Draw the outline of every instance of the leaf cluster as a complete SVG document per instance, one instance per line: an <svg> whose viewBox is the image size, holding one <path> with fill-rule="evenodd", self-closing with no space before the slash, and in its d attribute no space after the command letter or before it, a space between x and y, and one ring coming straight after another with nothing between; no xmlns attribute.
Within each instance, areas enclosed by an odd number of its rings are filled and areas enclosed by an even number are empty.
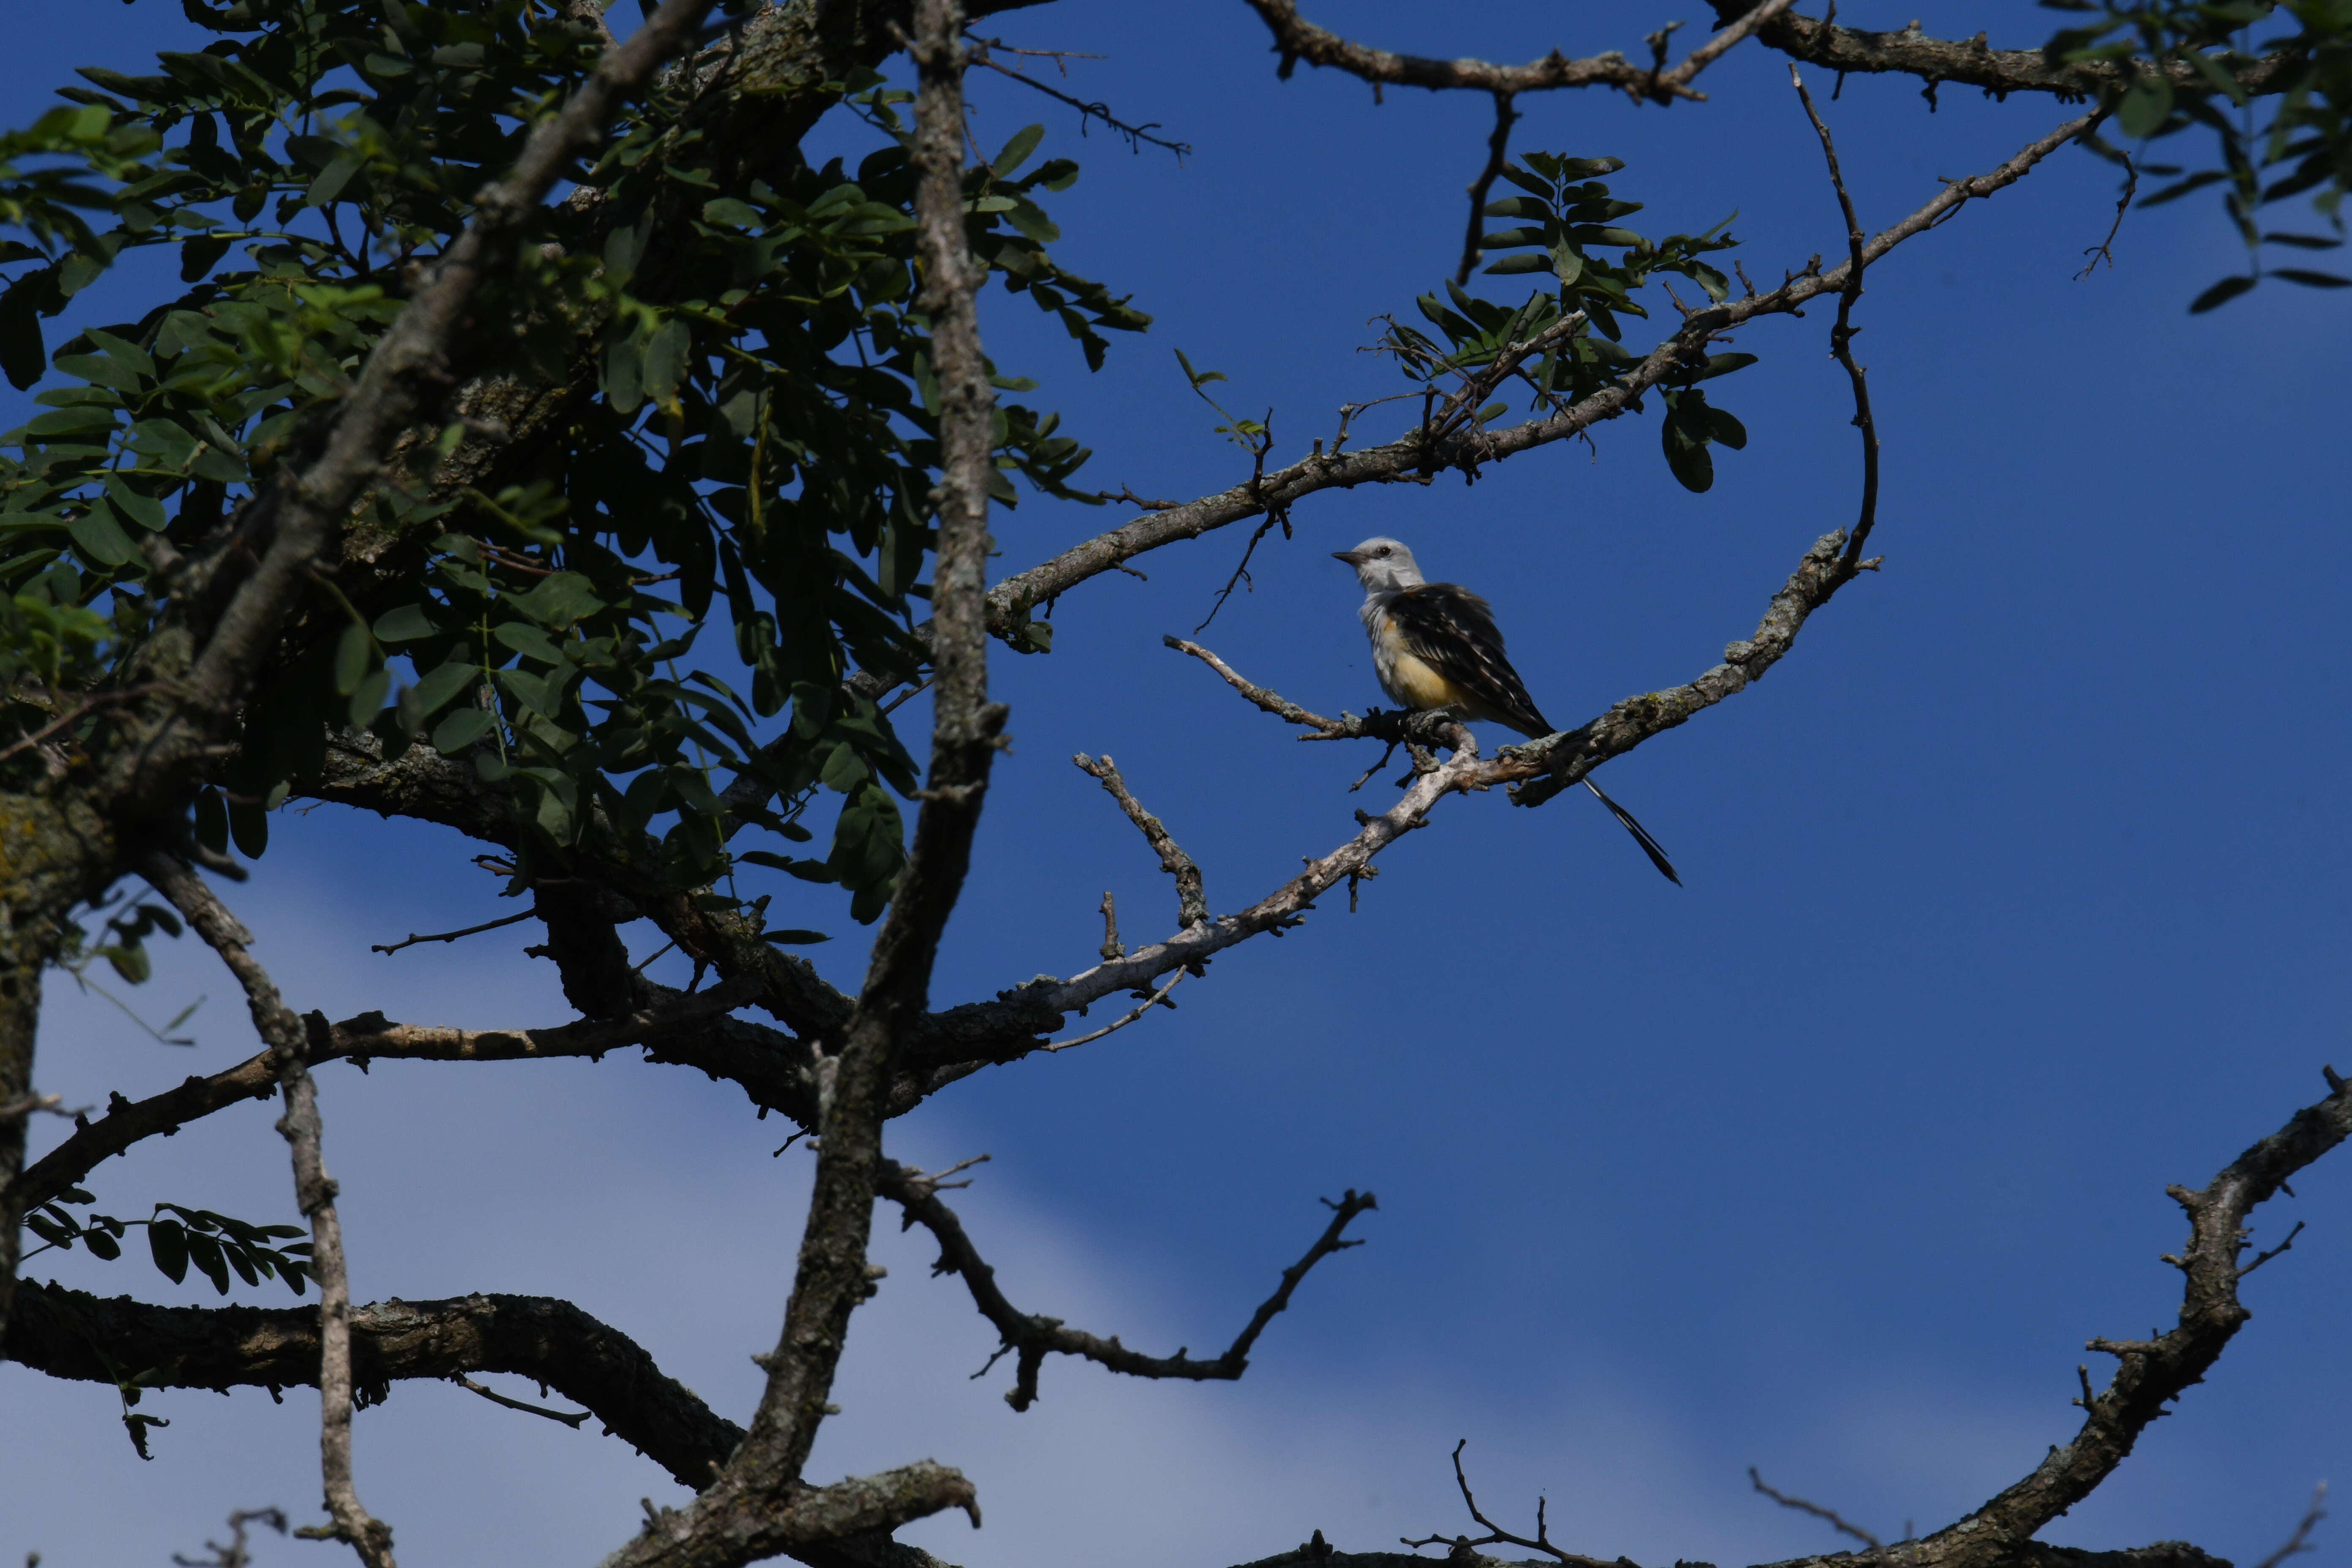
<svg viewBox="0 0 2352 1568"><path fill-rule="evenodd" d="M2158 4L2126 4L2119 0L2042 0L2046 8L2085 14L2085 20L2054 34L2044 52L2054 64L2106 63L2122 67L2121 81L2107 93L2116 125L2126 137L2147 142L2201 128L2214 136L2221 166L2189 171L2185 164L2142 162L2138 171L2170 182L2137 199L2140 206L2160 205L2210 186L2221 185L2224 209L2248 251L2248 270L2219 279L2191 301L2191 313L2207 311L2253 289L2265 277L2325 289L2352 286L2352 276L2300 266L2266 265L2264 246L2305 252L2339 248L2344 242L2342 202L2352 183L2352 0L2167 0ZM2260 209L2305 194L2331 233L2264 230ZM2238 78L2265 55L2285 56L2283 82L2259 100L2247 92ZM2297 30L2256 43L2252 29L2273 20L2292 20ZM2121 150L2098 142L2098 149L2121 163ZM2186 83L2172 79L2175 67L2192 72Z"/></svg>
<svg viewBox="0 0 2352 1568"><path fill-rule="evenodd" d="M1516 378L1531 392L1530 408L1560 408L1618 383L1639 357L1622 346L1618 317L1650 315L1638 294L1675 275L1689 279L1713 302L1727 298L1730 281L1705 257L1738 245L1727 230L1735 214L1700 234L1675 234L1654 241L1620 223L1644 205L1617 196L1601 178L1625 167L1617 157L1580 158L1537 151L1500 168L1499 176L1524 193L1490 202L1483 215L1518 222L1482 236L1481 250L1504 253L1484 269L1487 275L1548 274L1550 281L1514 309L1479 297L1449 281L1444 300L1433 292L1418 297L1419 311L1444 340L1393 321L1381 345L1424 391L1428 406L1444 397L1458 425L1479 428L1506 411L1506 402L1476 403L1504 377ZM1755 363L1756 355L1725 352L1693 365L1667 397L1663 443L1670 470L1686 488L1703 492L1713 481L1707 445L1745 446L1745 431L1728 413L1710 407L1696 384Z"/></svg>
<svg viewBox="0 0 2352 1568"><path fill-rule="evenodd" d="M113 1261L122 1256L121 1240L131 1226L147 1228L150 1257L158 1269L175 1283L184 1281L192 1264L225 1297L232 1272L247 1286L257 1286L263 1278L278 1277L298 1296L304 1294L307 1280L315 1277L310 1260L311 1247L302 1227L287 1224L260 1226L214 1212L159 1202L147 1218L123 1220L101 1213L76 1215L67 1205L88 1205L97 1201L87 1190L75 1186L27 1215L24 1223L49 1247L69 1251L78 1242L100 1260Z"/></svg>
<svg viewBox="0 0 2352 1568"><path fill-rule="evenodd" d="M464 758L515 803L523 879L591 851L658 887L706 889L740 859L844 889L853 919L876 919L897 884L915 766L883 711L842 687L850 669L911 679L929 657L914 627L926 588L940 407L919 291L908 131L878 78L841 85L879 143L862 162L730 179L695 122L697 76L677 72L634 110L483 305L461 370L539 424L527 470L485 491L452 467L483 423L418 431L351 528L354 548L416 566L353 597L331 584L247 710L242 744L188 800L190 834L215 850L265 851L268 812L320 769L331 731L371 730L393 757L415 744ZM92 67L61 109L0 149L0 210L28 236L0 255L0 366L43 410L1 440L0 689L26 693L0 713L0 743L51 721L66 694L118 689L149 664L162 602L202 597L203 582L169 566L218 539L261 481L314 440L415 282L468 219L477 193L594 65L601 40L547 0L475 0L431 8L388 0L247 0L188 9L218 40L137 76ZM1068 160L1034 161L1044 128L1027 127L967 178L968 238L992 275L1062 322L1091 366L1148 316L1054 260L1045 198L1077 177ZM49 355L42 327L128 250L174 245L182 289L130 321L82 329ZM1016 505L1015 478L1049 495L1097 503L1069 482L1088 454L1051 413L1000 403L992 499ZM839 798L827 850L813 858L729 847L745 824L805 844L804 814L826 792ZM37 784L39 758L16 755L11 779Z"/></svg>

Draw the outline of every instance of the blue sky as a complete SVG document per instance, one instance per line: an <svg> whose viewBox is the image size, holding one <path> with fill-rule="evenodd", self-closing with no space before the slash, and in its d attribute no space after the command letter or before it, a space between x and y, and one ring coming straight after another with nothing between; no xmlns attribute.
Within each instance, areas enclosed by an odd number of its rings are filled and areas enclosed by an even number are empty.
<svg viewBox="0 0 2352 1568"><path fill-rule="evenodd" d="M2345 1065L2343 366L2352 329L2341 299L2274 284L2208 317L2184 302L2240 258L2200 198L2126 219L2113 269L2075 281L2115 198L2107 167L2074 150L1875 268L1859 311L1887 467L1875 548L1886 556L1751 690L1607 768L1603 782L1673 850L1686 886L1664 884L1590 799L1454 801L1398 847L1352 917L1336 900L1283 941L1242 947L1178 991L1179 1008L1084 1049L981 1074L891 1129L902 1158L994 1160L960 1195L1013 1300L1150 1347L1223 1342L1322 1223L1317 1195L1370 1187L1382 1207L1323 1266L1234 1385L1139 1385L1072 1363L1010 1414L1004 1368L975 1383L992 1337L926 1251L894 1234L817 1474L936 1457L979 1480L988 1528L907 1532L951 1562L1211 1568L1267 1555L1319 1529L1351 1551L1465 1527L1444 1455L1459 1437L1496 1517L1524 1525L1542 1490L1579 1551L1728 1564L1832 1547L1830 1532L1747 1493L1746 1466L1889 1533L1932 1528L2021 1475L2074 1428L2074 1368L2090 1336L2170 1323L2178 1277L2156 1260L2179 1244L2168 1182L2200 1184ZM1260 25L1239 5L1062 5L992 19L1009 42L1099 52L1072 85L1190 144L1137 154L1001 78L972 86L982 145L1041 119L1082 181L1055 205L1065 264L1131 291L1158 319L1090 376L1057 326L992 293L982 317L991 352L1093 447L1098 485L1188 498L1245 477L1171 352L1226 372L1229 407L1268 408L1283 457L1392 374L1356 350L1452 269L1485 102L1391 91L1305 68L1276 81ZM1560 723L1693 677L1756 617L1812 539L1851 521L1858 489L1843 375L1826 356L1828 306L1749 329L1759 364L1710 388L1751 436L1694 497L1658 456L1654 409L1482 477L1316 497L1202 639L1265 684L1322 711L1378 701L1349 580L1328 553L1370 533L1492 598L1537 700ZM321 1074L330 1165L342 1181L356 1292L563 1294L646 1343L666 1367L739 1419L754 1399L797 1238L807 1164L739 1093L624 1059L460 1068L382 1063ZM1234 910L1349 835L1348 784L1372 759L1303 745L1159 643L1190 633L1244 542L1234 531L1139 563L1062 600L1055 653L998 656L1014 746L934 996L978 996L1090 963L1113 889L1130 941L1172 926L1173 897L1073 751L1109 753L1202 867L1211 905ZM2352 1283L2352 1167L2322 1163L2259 1226L2312 1228L2246 1288L2255 1316L2209 1381L2046 1540L2098 1548L2182 1536L2242 1563L2284 1539L2315 1482L2352 1469L2334 1394L2352 1370L2335 1310ZM229 893L297 1005L474 1026L559 1021L551 966L520 956L528 927L385 959L366 948L507 912L454 835L323 809L281 818L252 882ZM111 1394L1 1367L0 1556L37 1549L52 1566L166 1561L235 1509L315 1499L305 1397L152 1394L172 1421L142 1466L116 1424ZM362 1491L414 1563L593 1557L678 1489L616 1442L404 1384L357 1423ZM1592 93L1523 100L1517 147L1623 157L1647 233L1702 229L1737 206L1742 259L1759 281L1843 243L1819 155L1776 56L1735 52L1701 81L1713 98L1665 112ZM2068 112L1853 79L1827 104L1865 224L1882 226ZM54 987L39 1085L75 1104L217 1069L254 1048L232 985L185 946L135 1001L166 1017L196 994L198 1047L149 1042L104 1001ZM1658 8L1326 3L1316 18L1387 47L1524 59L1555 46L1638 52ZM162 1199L279 1219L292 1211L281 1146L256 1105L110 1165L93 1182L103 1208ZM184 46L177 14L153 3L27 16L1 68L23 120L79 65ZM1120 515L1036 499L995 522L1003 569L1017 570ZM2038 42L2050 15L2025 5L1943 6L1935 30ZM40 1258L30 1272L182 1300L145 1263ZM817 960L853 985L859 934L814 892L777 910L843 934ZM1875 27L1910 19L1855 0L1840 19Z"/></svg>

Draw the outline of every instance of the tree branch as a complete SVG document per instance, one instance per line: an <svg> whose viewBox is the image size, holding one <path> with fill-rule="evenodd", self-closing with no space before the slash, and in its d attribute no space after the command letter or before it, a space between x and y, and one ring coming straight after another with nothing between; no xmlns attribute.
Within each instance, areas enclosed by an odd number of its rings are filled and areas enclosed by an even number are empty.
<svg viewBox="0 0 2352 1568"><path fill-rule="evenodd" d="M1849 261L1831 336L1832 353L1849 375L1856 411L1853 422L1862 437L1864 484L1859 516L1846 545L1844 559L1858 565L1863 549L1874 524L1880 472L1880 449L1864 370L1851 353L1851 341L1857 330L1851 325L1851 309L1863 293L1864 268L1864 232L1843 179L1832 136L1793 63L1790 67L1790 79L1823 148L1828 170L1847 227Z"/></svg>
<svg viewBox="0 0 2352 1568"><path fill-rule="evenodd" d="M1811 270L1792 276L1779 289L1697 310L1619 381L1562 409L1505 429L1450 435L1431 445L1416 431L1391 443L1355 451L1320 453L1210 495L1132 520L998 583L988 594L990 629L1010 636L1027 622L1032 608L1140 554L1281 508L1324 490L1372 483L1424 482L1432 470L1451 467L1474 471L1480 465L1570 438L1630 410L1645 391L1685 371L1715 336L1767 315L1800 313L1806 302L1843 289L1852 259L1822 272ZM1988 197L2021 179L2046 157L2097 123L2096 112L2065 121L1987 174L1946 183L1936 196L1863 246L1864 264L1876 262L1908 239L1936 226L1970 200Z"/></svg>
<svg viewBox="0 0 2352 1568"><path fill-rule="evenodd" d="M1375 85L1401 85L1436 90L1468 89L1505 96L1524 92L1601 86L1622 89L1640 100L1704 99L1687 84L1710 63L1753 31L1760 20L1783 11L1791 0L1769 0L1715 37L1670 71L1642 68L1614 50L1586 58L1569 58L1557 50L1521 66L1503 66L1472 58L1441 59L1398 54L1357 44L1302 18L1294 0L1245 0L1270 29L1280 61L1276 74L1287 80L1299 60L1357 76Z"/></svg>
<svg viewBox="0 0 2352 1568"><path fill-rule="evenodd" d="M567 1301L545 1298L478 1294L442 1300L383 1302L353 1308L350 1312L352 1387L362 1404L381 1403L394 1381L445 1381L469 1373L511 1373L530 1379L592 1411L608 1433L634 1445L691 1489L705 1486L744 1435L661 1370L634 1341ZM124 1369L139 1369L144 1386L201 1388L316 1386L320 1364L319 1314L311 1308L165 1307L27 1280L0 1354L52 1377L112 1384Z"/></svg>
<svg viewBox="0 0 2352 1568"><path fill-rule="evenodd" d="M717 1019L757 994L758 979L745 976L697 994L671 993L667 1000L626 1017L532 1030L469 1030L446 1026L395 1024L373 1012L330 1026L324 1041L310 1048L307 1060L394 1058L478 1061L598 1057L610 1050L643 1044L691 1066L705 1066L709 1058L677 1043L671 1032ZM105 1117L83 1125L24 1173L22 1185L27 1208L53 1200L104 1162L150 1137L171 1134L194 1121L243 1100L270 1098L279 1079L274 1052L266 1051L210 1077L192 1077L172 1089L133 1103L115 1096ZM729 1060L727 1076L748 1083L768 1082L789 1073L793 1092L777 1098L806 1100L813 1117L814 1100L805 1058L796 1065L780 1062L762 1073Z"/></svg>
<svg viewBox="0 0 2352 1568"><path fill-rule="evenodd" d="M875 943L864 985L835 1054L820 1060L819 1156L795 1279L777 1346L762 1359L769 1379L744 1444L711 1487L688 1509L648 1521L645 1532L612 1556L613 1567L733 1565L831 1535L886 1526L957 1505L979 1516L970 1484L955 1472L927 1465L921 1485L842 1484L864 1490L833 1507L803 1481L854 1310L875 1289L866 1252L893 1057L925 1009L938 945L960 892L1007 710L988 700L983 599L993 405L977 325L976 293L982 274L968 252L963 208L962 7L959 0L918 0L911 53L918 69L915 142L918 238L940 398L940 467L932 501L940 532L932 577L934 717L931 759L908 863Z"/></svg>
<svg viewBox="0 0 2352 1568"><path fill-rule="evenodd" d="M978 1310L1002 1335L1002 1353L1016 1355L1016 1383L1004 1397L1014 1411L1025 1411L1036 1400L1038 1372L1047 1353L1075 1354L1119 1373L1152 1379L1236 1380L1246 1371L1248 1352L1271 1320L1286 1309L1299 1281L1323 1258L1362 1243L1341 1238L1345 1228L1359 1214L1378 1207L1373 1194L1349 1190L1338 1203L1325 1202L1334 1212L1332 1220L1300 1261L1284 1271L1280 1284L1222 1354L1213 1359L1192 1358L1182 1348L1172 1357L1152 1357L1124 1348L1116 1336L1107 1340L1066 1326L1060 1320L1020 1312L997 1287L992 1268L985 1262L952 1212L938 1196L939 1179L885 1160L878 1169L877 1192L902 1206L904 1229L920 1222L942 1248L932 1273L961 1276Z"/></svg>
<svg viewBox="0 0 2352 1568"><path fill-rule="evenodd" d="M2041 48L1994 49L1982 33L1963 41L1927 36L1915 25L1898 31L1871 32L1790 13L1774 17L1756 29L1759 43L1794 58L1841 73L1905 74L1934 83L1953 82L2000 95L2015 92L2051 92L2065 102L2092 99L2126 87L2135 75L2154 70L2147 59L2052 65ZM2240 88L2254 96L2283 91L2304 57L2288 48L2265 55L2231 73ZM2173 61L2163 69L2177 88L2209 85L2203 72L2187 61ZM1727 20L1743 10L1738 0L1709 0L1719 20Z"/></svg>
<svg viewBox="0 0 2352 1568"><path fill-rule="evenodd" d="M287 1108L276 1126L289 1146L298 1206L313 1229L310 1270L320 1287L319 1309L321 1478L332 1527L317 1532L348 1542L367 1568L395 1568L390 1528L369 1513L355 1490L351 1451L352 1380L348 1278L335 1200L339 1187L325 1171L315 1085L306 1067L310 1035L328 1033L322 1016L298 1019L266 972L249 954L250 934L191 868L158 850L142 858L139 870L216 952L245 990L257 1032L268 1046L272 1071L284 1091Z"/></svg>
<svg viewBox="0 0 2352 1568"><path fill-rule="evenodd" d="M1159 818L1145 810L1129 791L1112 758L1107 754L1097 761L1081 752L1072 759L1079 769L1098 780L1140 832L1160 860L1161 868L1174 879L1179 892L1179 928L1188 928L1208 919L1208 911L1201 872L1196 863L1171 837Z"/></svg>

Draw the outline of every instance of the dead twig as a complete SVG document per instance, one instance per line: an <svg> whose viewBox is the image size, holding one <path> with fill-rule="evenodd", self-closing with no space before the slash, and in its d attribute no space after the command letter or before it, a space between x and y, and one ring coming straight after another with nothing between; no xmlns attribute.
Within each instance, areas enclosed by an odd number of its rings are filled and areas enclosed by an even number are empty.
<svg viewBox="0 0 2352 1568"><path fill-rule="evenodd" d="M1752 1486L1756 1491L1771 1499L1783 1507L1814 1516L1829 1523L1837 1531L1862 1542L1874 1550L1880 1549L1884 1543L1874 1534L1844 1519L1833 1510L1803 1499L1786 1494L1763 1482L1757 1468L1752 1466L1748 1468Z"/></svg>
<svg viewBox="0 0 2352 1568"><path fill-rule="evenodd" d="M413 932L399 942L392 944L371 944L371 951L391 955L408 946L430 942L452 942L462 938L513 924L532 918L537 911L530 910L464 929L442 933L420 934Z"/></svg>
<svg viewBox="0 0 2352 1568"><path fill-rule="evenodd" d="M577 1430L593 1413L586 1410L566 1413L517 1400L502 1394L461 1373L451 1373L450 1381L503 1407L548 1418Z"/></svg>
<svg viewBox="0 0 2352 1568"><path fill-rule="evenodd" d="M1832 135L1793 63L1790 67L1790 79L1822 145L1847 230L1849 264L1838 300L1836 320L1831 334L1832 354L1849 374L1856 411L1853 422L1862 437L1864 481L1859 516L1846 543L1840 568L1850 574L1861 569L1863 549L1874 524L1880 477L1880 448L1864 370L1851 353L1851 342L1857 330L1850 323L1853 306L1863 291L1865 263L1864 235L1843 177Z"/></svg>

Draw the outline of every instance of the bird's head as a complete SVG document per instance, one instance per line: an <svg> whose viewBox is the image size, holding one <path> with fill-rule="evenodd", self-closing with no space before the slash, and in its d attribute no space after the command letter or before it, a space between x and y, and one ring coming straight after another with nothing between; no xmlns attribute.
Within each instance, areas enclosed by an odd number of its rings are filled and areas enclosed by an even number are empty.
<svg viewBox="0 0 2352 1568"><path fill-rule="evenodd" d="M1378 536L1367 540L1350 550L1333 552L1334 558L1352 565L1363 587L1370 593L1388 592L1422 584L1424 580L1409 548L1392 538Z"/></svg>

